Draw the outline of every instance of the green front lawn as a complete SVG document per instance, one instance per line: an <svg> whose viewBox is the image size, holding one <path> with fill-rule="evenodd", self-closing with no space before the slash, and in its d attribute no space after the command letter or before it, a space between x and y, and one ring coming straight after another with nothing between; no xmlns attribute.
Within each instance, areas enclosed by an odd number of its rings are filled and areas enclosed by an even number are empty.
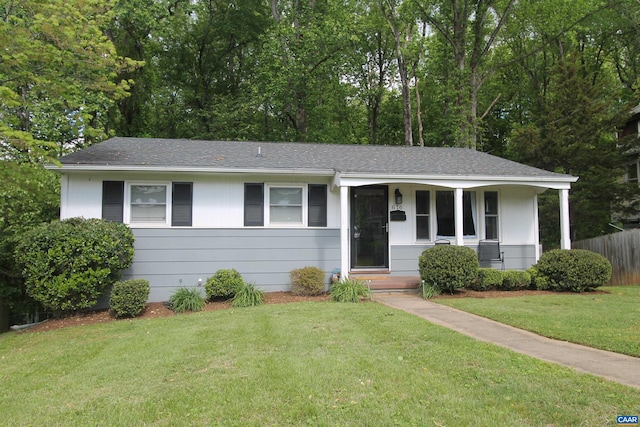
<svg viewBox="0 0 640 427"><path fill-rule="evenodd" d="M375 303L351 304L307 302L215 311L157 319L126 321L63 329L46 333L5 334L0 337L0 405L3 425L145 425L162 426L185 425L347 425L351 426L406 425L474 426L551 425L613 425L617 414L640 414L640 391L477 341L410 315Z"/></svg>
<svg viewBox="0 0 640 427"><path fill-rule="evenodd" d="M476 299L472 298L454 299L436 299L432 301L492 319L500 322L531 331L544 336L586 345L597 348L640 357L640 286L601 287L600 289L609 293L559 293L555 295L544 295L517 297Z"/></svg>

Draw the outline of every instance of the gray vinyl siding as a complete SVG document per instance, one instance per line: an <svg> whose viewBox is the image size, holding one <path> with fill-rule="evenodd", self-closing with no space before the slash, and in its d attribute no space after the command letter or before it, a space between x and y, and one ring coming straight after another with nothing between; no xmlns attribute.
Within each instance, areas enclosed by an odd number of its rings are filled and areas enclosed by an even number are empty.
<svg viewBox="0 0 640 427"><path fill-rule="evenodd" d="M148 280L151 286L149 301L166 301L179 286L196 287L200 278L204 282L218 270L234 268L242 275L246 282L254 283L261 290L269 292L290 290L289 271L306 266L316 266L327 272L327 283L332 270L340 266L340 229L273 229L257 228L235 229L181 229L174 228L156 229L133 229L136 239L133 265L124 272L124 278L140 278Z"/></svg>
<svg viewBox="0 0 640 427"><path fill-rule="evenodd" d="M419 275L418 268L418 259L422 252L433 245L393 245L391 248L391 275L406 276ZM520 270L525 270L532 266L535 262L535 245L501 245L501 249L504 253L505 259L505 269ZM501 268L501 264L497 262L493 264L493 268ZM468 246L477 251L477 244Z"/></svg>

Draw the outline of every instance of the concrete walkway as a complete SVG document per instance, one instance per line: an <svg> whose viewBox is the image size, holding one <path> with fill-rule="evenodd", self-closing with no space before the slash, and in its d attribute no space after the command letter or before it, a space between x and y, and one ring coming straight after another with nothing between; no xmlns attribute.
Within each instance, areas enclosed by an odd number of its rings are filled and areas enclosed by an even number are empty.
<svg viewBox="0 0 640 427"><path fill-rule="evenodd" d="M373 300L382 304L414 314L431 322L451 329L479 340L492 343L539 359L567 366L582 372L600 376L613 381L640 389L640 358L633 357L547 338L482 317L422 299L420 295L404 293L375 293Z"/></svg>

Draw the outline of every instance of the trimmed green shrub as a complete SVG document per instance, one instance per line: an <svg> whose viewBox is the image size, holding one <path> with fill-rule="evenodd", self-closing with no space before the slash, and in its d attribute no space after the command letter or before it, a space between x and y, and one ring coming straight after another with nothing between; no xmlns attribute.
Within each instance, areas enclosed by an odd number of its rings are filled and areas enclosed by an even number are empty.
<svg viewBox="0 0 640 427"><path fill-rule="evenodd" d="M135 280L117 281L113 286L110 297L110 311L115 318L130 317L134 317L140 314L146 306L150 291L150 286L148 281L143 279L133 279Z"/></svg>
<svg viewBox="0 0 640 427"><path fill-rule="evenodd" d="M503 271L492 268L479 268L478 271L477 279L473 282L467 285L466 288L467 289L478 291L493 290L500 288L502 286L503 278Z"/></svg>
<svg viewBox="0 0 640 427"><path fill-rule="evenodd" d="M96 304L98 298L105 290L119 279L122 270L131 264L134 253L133 243L134 237L130 229L124 224L95 219L73 218L61 221L56 221L36 227L25 233L16 248L15 256L21 267L25 282L27 293L46 308L58 314L86 309Z"/></svg>
<svg viewBox="0 0 640 427"><path fill-rule="evenodd" d="M530 274L526 271L510 270L502 272L503 280L501 287L502 290L517 290L528 289L531 285L531 278Z"/></svg>
<svg viewBox="0 0 640 427"><path fill-rule="evenodd" d="M183 313L189 311L195 312L200 311L205 307L206 301L200 288L189 288L181 287L172 294L169 300L172 309L177 313Z"/></svg>
<svg viewBox="0 0 640 427"><path fill-rule="evenodd" d="M242 287L237 291L231 303L232 306L238 308L243 307L247 307L260 305L264 303L264 293L255 287L255 285L251 283L244 283Z"/></svg>
<svg viewBox="0 0 640 427"><path fill-rule="evenodd" d="M363 299L370 299L370 291L363 281L355 279L348 279L332 284L330 291L330 301L343 302L358 303Z"/></svg>
<svg viewBox="0 0 640 427"><path fill-rule="evenodd" d="M218 298L232 298L236 293L245 283L239 272L234 269L219 269L212 277L208 278L205 284L205 288L207 299Z"/></svg>
<svg viewBox="0 0 640 427"><path fill-rule="evenodd" d="M558 249L543 253L536 266L538 273L536 284L538 288L546 288L558 291L580 292L594 289L604 285L609 281L612 273L611 263L603 256L593 252L579 249L563 250Z"/></svg>
<svg viewBox="0 0 640 427"><path fill-rule="evenodd" d="M324 271L317 267L308 266L302 268L296 269L290 272L291 286L291 290L292 294L297 295L311 296L318 295L324 292L326 287L325 280L325 275Z"/></svg>
<svg viewBox="0 0 640 427"><path fill-rule="evenodd" d="M477 278L479 265L478 259L475 251L469 247L450 245L438 245L424 251L419 258L419 267L421 278L424 282L426 286L432 287L442 292L447 291L451 293L456 289L464 287L474 283Z"/></svg>

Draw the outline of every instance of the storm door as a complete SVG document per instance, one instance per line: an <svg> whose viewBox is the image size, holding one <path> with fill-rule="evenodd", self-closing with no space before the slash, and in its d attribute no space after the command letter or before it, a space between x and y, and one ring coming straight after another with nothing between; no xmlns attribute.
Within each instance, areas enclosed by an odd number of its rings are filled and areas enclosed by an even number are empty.
<svg viewBox="0 0 640 427"><path fill-rule="evenodd" d="M351 268L355 269L370 268L388 268L389 264L388 257L388 188L384 186L351 187L351 225L350 229L351 251Z"/></svg>

